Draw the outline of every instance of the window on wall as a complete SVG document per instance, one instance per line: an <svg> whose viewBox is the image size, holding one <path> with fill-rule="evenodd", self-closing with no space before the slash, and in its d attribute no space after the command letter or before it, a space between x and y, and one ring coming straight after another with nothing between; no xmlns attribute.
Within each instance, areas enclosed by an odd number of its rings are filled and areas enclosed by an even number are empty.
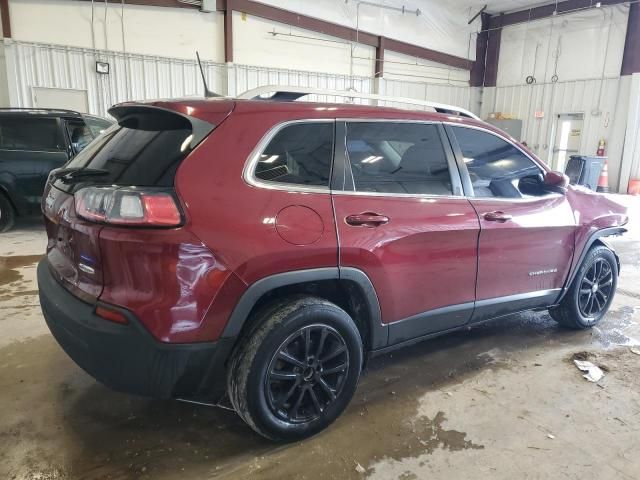
<svg viewBox="0 0 640 480"><path fill-rule="evenodd" d="M462 127L452 127L459 145L461 149L474 191L475 197L523 198L533 196L539 196L544 194L542 169L513 145L495 135L480 130Z"/></svg>
<svg viewBox="0 0 640 480"><path fill-rule="evenodd" d="M61 151L65 149L65 143L55 118L20 118L17 116L7 116L5 117L0 117L0 148L14 150L47 151Z"/></svg>
<svg viewBox="0 0 640 480"><path fill-rule="evenodd" d="M261 154L256 165L254 174L256 178L262 181L306 186L329 187L332 157L334 126L333 122L322 123L305 123L289 125L278 132Z"/></svg>
<svg viewBox="0 0 640 480"><path fill-rule="evenodd" d="M446 155L442 145L437 125L389 121L391 122L355 122L347 124L347 151L356 191L407 194L452 195L452 185Z"/></svg>

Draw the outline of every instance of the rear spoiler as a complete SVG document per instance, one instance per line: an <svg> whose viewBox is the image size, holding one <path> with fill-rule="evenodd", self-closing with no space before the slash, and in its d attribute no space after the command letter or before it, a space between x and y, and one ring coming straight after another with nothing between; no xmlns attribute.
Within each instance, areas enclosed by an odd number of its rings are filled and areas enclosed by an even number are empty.
<svg viewBox="0 0 640 480"><path fill-rule="evenodd" d="M122 104L111 107L107 112L114 117L119 124L134 116L141 115L147 115L155 113L161 116L173 116L182 118L190 123L192 131L192 137L189 148L193 149L206 137L215 129L216 125L182 113L171 109L149 105L129 104Z"/></svg>

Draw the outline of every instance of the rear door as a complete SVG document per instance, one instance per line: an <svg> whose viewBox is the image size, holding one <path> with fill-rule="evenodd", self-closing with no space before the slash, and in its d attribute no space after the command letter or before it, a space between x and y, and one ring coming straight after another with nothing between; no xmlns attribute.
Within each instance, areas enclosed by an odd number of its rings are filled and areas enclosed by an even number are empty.
<svg viewBox="0 0 640 480"><path fill-rule="evenodd" d="M506 138L484 129L457 125L446 127L456 153L463 178L469 181L466 186L471 203L478 213L481 227L479 246L477 301L473 321L478 321L503 314L541 306L547 306L555 301L566 278L573 254L575 222L571 207L564 195L546 192L541 188L544 170L521 149Z"/></svg>
<svg viewBox="0 0 640 480"><path fill-rule="evenodd" d="M339 240L340 267L356 267L363 271L372 281L380 302L383 323L389 324L389 344L463 325L471 318L475 296L477 245L479 225L476 213L462 193L458 171L442 126L436 123L389 121L346 121L337 125L337 158L342 153L345 168L343 184L332 192ZM336 169L341 168L336 157Z"/></svg>

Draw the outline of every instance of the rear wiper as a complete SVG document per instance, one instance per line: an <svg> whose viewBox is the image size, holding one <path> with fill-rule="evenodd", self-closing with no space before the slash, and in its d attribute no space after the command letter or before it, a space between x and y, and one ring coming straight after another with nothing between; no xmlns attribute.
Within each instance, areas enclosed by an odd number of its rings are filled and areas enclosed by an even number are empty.
<svg viewBox="0 0 640 480"><path fill-rule="evenodd" d="M64 182L68 182L85 177L100 176L104 176L110 173L108 170L102 169L98 169L78 167L73 167L71 168L64 168L55 170L51 172L51 179L54 180L60 179Z"/></svg>

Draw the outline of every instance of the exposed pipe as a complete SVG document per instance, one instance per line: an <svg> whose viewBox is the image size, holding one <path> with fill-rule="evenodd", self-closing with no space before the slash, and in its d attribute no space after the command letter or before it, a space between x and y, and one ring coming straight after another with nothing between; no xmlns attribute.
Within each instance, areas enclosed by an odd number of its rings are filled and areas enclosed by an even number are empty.
<svg viewBox="0 0 640 480"><path fill-rule="evenodd" d="M600 107L601 107L602 94L605 75L606 67L606 63L609 46L611 34L613 19L613 13L611 13L610 18L607 34L607 39L605 45L604 54L600 84L598 97L598 101L596 109L597 114L601 113ZM606 20L606 14L607 13L603 12L604 15L603 20L603 24Z"/></svg>
<svg viewBox="0 0 640 480"><path fill-rule="evenodd" d="M127 101L131 99L130 90L130 85L128 67L128 59L126 53L125 33L124 20L124 12L125 0L121 0L121 24L122 44L123 60L124 64L125 78L125 83L126 99Z"/></svg>
<svg viewBox="0 0 640 480"><path fill-rule="evenodd" d="M399 12L403 14L408 13L415 14L416 16L420 16L422 12L418 9L414 10L407 10L404 5L401 7L395 7L393 6L380 4L364 0L361 0L356 3L356 42L351 44L350 59L350 75L352 84L350 88L354 88L353 84L354 54L356 46L359 42L359 14L361 5L366 5ZM345 0L346 4L350 0Z"/></svg>

